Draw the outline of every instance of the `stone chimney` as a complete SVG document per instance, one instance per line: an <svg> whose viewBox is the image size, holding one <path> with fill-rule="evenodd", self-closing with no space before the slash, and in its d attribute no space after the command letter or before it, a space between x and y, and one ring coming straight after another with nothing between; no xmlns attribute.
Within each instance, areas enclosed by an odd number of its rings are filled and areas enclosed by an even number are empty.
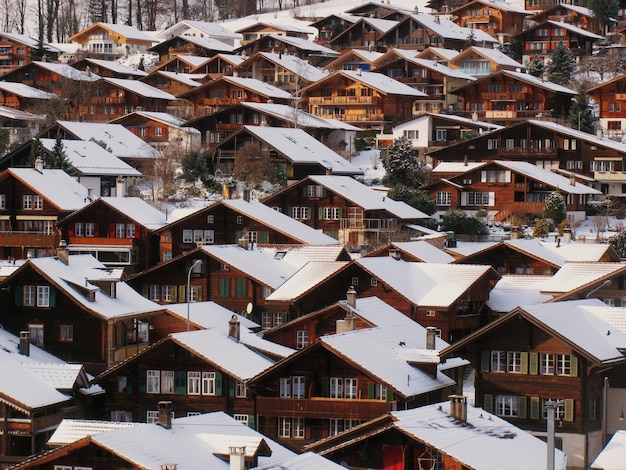
<svg viewBox="0 0 626 470"><path fill-rule="evenodd" d="M229 321L228 326L229 337L234 339L235 341L239 342L240 338L240 323L236 315L234 313Z"/></svg>
<svg viewBox="0 0 626 470"><path fill-rule="evenodd" d="M430 350L434 350L435 348L436 336L436 328L434 327L427 327L426 330L426 349Z"/></svg>
<svg viewBox="0 0 626 470"><path fill-rule="evenodd" d="M171 429L172 425L172 401L160 401L158 404L158 419L157 424L161 426L166 429Z"/></svg>
<svg viewBox="0 0 626 470"><path fill-rule="evenodd" d="M338 334L346 332L355 330L356 324L356 319L353 312L349 310L345 318L337 320L336 325L336 333Z"/></svg>
<svg viewBox="0 0 626 470"><path fill-rule="evenodd" d="M346 296L347 298L347 305L353 308L356 308L356 299L357 293L353 286L350 286Z"/></svg>
<svg viewBox="0 0 626 470"><path fill-rule="evenodd" d="M43 165L43 161L40 156L37 156L34 167L36 171L40 172L38 173L43 173L44 166Z"/></svg>
<svg viewBox="0 0 626 470"><path fill-rule="evenodd" d="M63 238L60 242L58 247L56 251L57 258L61 261L66 265L70 264L69 263L69 256L68 252L67 243Z"/></svg>
<svg viewBox="0 0 626 470"><path fill-rule="evenodd" d="M463 396L459 395L450 395L450 416L454 418L455 420L463 423L467 422L467 398Z"/></svg>
<svg viewBox="0 0 626 470"><path fill-rule="evenodd" d="M19 335L20 336L19 349L19 354L26 356L30 356L30 332L28 331L21 331Z"/></svg>
<svg viewBox="0 0 626 470"><path fill-rule="evenodd" d="M245 470L245 446L229 446L230 456L229 462L230 462L229 470Z"/></svg>

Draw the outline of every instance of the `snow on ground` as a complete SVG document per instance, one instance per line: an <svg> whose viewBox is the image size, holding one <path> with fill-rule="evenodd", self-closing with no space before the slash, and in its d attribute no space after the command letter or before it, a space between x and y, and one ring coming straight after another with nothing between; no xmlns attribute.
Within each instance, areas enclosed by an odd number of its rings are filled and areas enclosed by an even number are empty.
<svg viewBox="0 0 626 470"><path fill-rule="evenodd" d="M363 181L367 184L373 183L371 184L381 183L386 173L380 158L380 150L365 150L350 158L352 164L360 168L364 172Z"/></svg>

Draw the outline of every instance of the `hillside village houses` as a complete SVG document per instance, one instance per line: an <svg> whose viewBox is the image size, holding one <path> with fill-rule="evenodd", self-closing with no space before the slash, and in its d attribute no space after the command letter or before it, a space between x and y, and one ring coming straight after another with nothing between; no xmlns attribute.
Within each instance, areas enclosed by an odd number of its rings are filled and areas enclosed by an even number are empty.
<svg viewBox="0 0 626 470"><path fill-rule="evenodd" d="M611 13L605 25L581 2L479 0L414 3L403 0L346 5L331 1L221 22L182 18L157 32L101 20L69 32L69 44L53 44L11 31L0 31L0 467L51 470L228 468L237 470L370 468L378 470L544 468L551 459L558 470L624 469L625 360L626 268L623 249L609 238L623 237L622 200L626 194L625 77L619 70L586 74L594 132L587 134L577 102L581 74L562 85L529 73L532 59L550 63L555 45L563 43L573 52L577 66L620 50L626 19L623 8ZM393 199L386 168L400 139L407 139L411 151L400 162L425 164L425 180L414 187L432 208ZM542 238L531 237L532 227L543 218L546 201L558 194L563 198L567 226ZM486 225L490 235L466 234L446 228L447 217L461 214Z"/></svg>

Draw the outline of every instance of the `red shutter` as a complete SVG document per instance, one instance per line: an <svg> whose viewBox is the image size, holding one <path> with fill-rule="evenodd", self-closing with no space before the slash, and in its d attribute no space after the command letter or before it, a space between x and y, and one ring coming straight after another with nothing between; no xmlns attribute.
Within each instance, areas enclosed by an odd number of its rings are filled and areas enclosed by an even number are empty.
<svg viewBox="0 0 626 470"><path fill-rule="evenodd" d="M109 231L109 238L115 238L115 224L110 224Z"/></svg>
<svg viewBox="0 0 626 470"><path fill-rule="evenodd" d="M70 223L68 226L68 235L69 237L73 237L74 235L74 229L75 223Z"/></svg>
<svg viewBox="0 0 626 470"><path fill-rule="evenodd" d="M135 238L140 238L140 230L141 228L139 224L136 224L135 227Z"/></svg>

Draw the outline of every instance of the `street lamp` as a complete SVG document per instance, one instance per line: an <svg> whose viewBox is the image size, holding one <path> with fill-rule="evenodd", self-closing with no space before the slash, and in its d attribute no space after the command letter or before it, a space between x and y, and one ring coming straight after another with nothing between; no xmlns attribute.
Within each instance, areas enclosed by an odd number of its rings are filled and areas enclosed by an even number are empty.
<svg viewBox="0 0 626 470"><path fill-rule="evenodd" d="M191 265L188 271L187 278L187 331L190 331L190 296L191 298L190 291L191 293L190 284L190 279L192 270L199 264L203 261L200 259L198 259Z"/></svg>

